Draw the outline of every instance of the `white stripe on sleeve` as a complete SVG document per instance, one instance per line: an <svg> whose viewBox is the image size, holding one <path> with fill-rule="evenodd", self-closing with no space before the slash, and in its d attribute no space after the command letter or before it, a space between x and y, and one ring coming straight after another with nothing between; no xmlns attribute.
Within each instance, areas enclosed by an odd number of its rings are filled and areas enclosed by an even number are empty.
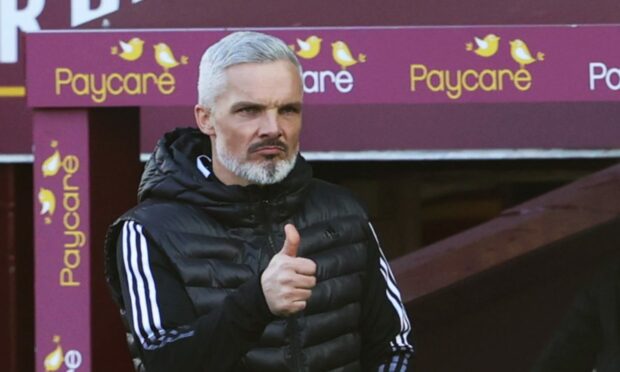
<svg viewBox="0 0 620 372"><path fill-rule="evenodd" d="M161 331L162 329L160 313L156 300L156 293L155 286L149 263L148 254L148 248L147 244L146 239L143 234L142 227L141 225L136 225L136 229L139 235L140 239L140 247L142 262L142 266L147 282L148 287L147 291L149 295L149 302L153 319L154 326L156 330Z"/></svg>
<svg viewBox="0 0 620 372"><path fill-rule="evenodd" d="M400 292L397 287L395 279L384 254L374 228L369 221L369 226L371 230L380 254L380 271L386 282L386 295L399 317L400 323L400 331L396 336L394 340L390 342L393 351L399 350L404 351L412 351L413 349L408 341L408 337L411 330L411 325L401 298Z"/></svg>
<svg viewBox="0 0 620 372"><path fill-rule="evenodd" d="M134 290L134 277L133 272L131 269L129 255L132 250L129 246L131 246L130 239L131 222L125 222L122 231L122 249L125 272L127 279L129 292L131 300L132 320L134 330L140 340L140 344L144 344L144 338L140 330L138 316L137 305L137 301Z"/></svg>
<svg viewBox="0 0 620 372"><path fill-rule="evenodd" d="M142 226L132 221L126 221L123 226L122 235L122 249L125 272L129 289L129 293L131 301L132 319L131 319L134 332L138 337L141 345L146 349L155 349L161 347L167 343L194 335L194 330L182 332L173 329L165 330L162 325L161 315L157 300L156 284L150 267L148 242L143 232Z"/></svg>

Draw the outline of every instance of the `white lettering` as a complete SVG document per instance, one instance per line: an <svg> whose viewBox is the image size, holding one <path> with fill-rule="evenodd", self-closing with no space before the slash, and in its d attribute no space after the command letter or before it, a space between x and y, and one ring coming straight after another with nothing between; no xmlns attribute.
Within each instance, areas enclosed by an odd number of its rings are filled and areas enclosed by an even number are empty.
<svg viewBox="0 0 620 372"><path fill-rule="evenodd" d="M82 356L80 352L76 350L68 350L64 357L65 366L68 368L67 372L73 372L79 368L81 366L82 362Z"/></svg>
<svg viewBox="0 0 620 372"><path fill-rule="evenodd" d="M303 80L304 89L305 93L316 93L320 91L319 88L319 84L318 73L315 71L304 71L302 76ZM306 85L307 78L310 78L310 85Z"/></svg>
<svg viewBox="0 0 620 372"><path fill-rule="evenodd" d="M16 63L18 60L18 29L26 32L41 30L37 18L41 13L45 5L45 0L29 0L24 8L18 9L18 0L0 0L0 63Z"/></svg>
<svg viewBox="0 0 620 372"><path fill-rule="evenodd" d="M607 68L606 68L605 64L598 62L593 62L589 64L590 87L590 90L595 90L595 81L601 79L605 77ZM597 73L596 69L600 69Z"/></svg>
<svg viewBox="0 0 620 372"><path fill-rule="evenodd" d="M338 91L342 93L349 93L353 88L354 82L352 74L348 71L344 70L340 70L336 75L336 80L335 84Z"/></svg>
<svg viewBox="0 0 620 372"><path fill-rule="evenodd" d="M19 55L19 30L26 32L39 31L41 28L37 19L43 11L46 5L46 0L0 0L0 63L17 63ZM100 0L98 8L92 9L91 5L92 0L71 0L71 27L75 27L95 19L109 14L118 11L120 0ZM131 0L131 4L137 4L144 0ZM26 3L25 7L19 8L19 3Z"/></svg>
<svg viewBox="0 0 620 372"><path fill-rule="evenodd" d="M605 81L608 87L612 90L619 90L620 88L620 69L616 68L612 68L608 70L608 72ZM611 80L615 77L615 83Z"/></svg>
<svg viewBox="0 0 620 372"><path fill-rule="evenodd" d="M354 80L353 76L349 71L343 70L336 73L328 70L322 71L304 71L302 77L305 93L322 93L326 92L328 86L333 86L339 93L347 93L351 92L354 86Z"/></svg>
<svg viewBox="0 0 620 372"><path fill-rule="evenodd" d="M71 0L71 27L75 27L95 19L109 14L118 11L120 6L120 0L101 0L99 6L93 10L91 7L91 0Z"/></svg>
<svg viewBox="0 0 620 372"><path fill-rule="evenodd" d="M597 82L602 80L607 88L613 91L617 91L620 90L620 68L616 67L609 68L608 66L603 63L599 62L591 62L589 65L589 86L590 90L597 90Z"/></svg>

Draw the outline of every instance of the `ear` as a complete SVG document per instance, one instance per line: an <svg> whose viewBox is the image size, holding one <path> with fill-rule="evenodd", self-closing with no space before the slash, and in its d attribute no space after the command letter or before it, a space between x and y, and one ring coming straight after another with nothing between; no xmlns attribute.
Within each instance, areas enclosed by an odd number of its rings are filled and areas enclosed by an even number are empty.
<svg viewBox="0 0 620 372"><path fill-rule="evenodd" d="M213 125L213 121L211 110L202 105L198 104L194 108L194 112L196 123L200 131L205 134L209 136L215 135L215 131Z"/></svg>

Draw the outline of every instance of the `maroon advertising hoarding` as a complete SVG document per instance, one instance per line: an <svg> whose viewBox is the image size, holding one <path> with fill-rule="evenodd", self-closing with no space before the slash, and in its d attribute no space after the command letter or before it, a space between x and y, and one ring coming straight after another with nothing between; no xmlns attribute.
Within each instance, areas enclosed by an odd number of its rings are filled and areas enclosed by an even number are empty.
<svg viewBox="0 0 620 372"><path fill-rule="evenodd" d="M368 60L346 68L354 80L354 89L365 84L358 75L362 69L372 70L370 64L382 60L374 51L388 48L409 50L415 56L419 47L429 51L429 58L402 62L413 66L416 94L408 94L410 101L426 91L432 91L435 100L447 103L422 104L328 105L306 107L303 152L388 150L398 151L426 150L442 152L437 158L450 158L453 151L506 151L527 149L600 150L618 149L618 128L613 119L620 114L608 97L617 87L616 67L620 61L599 59L613 55L617 4L610 0L599 0L596 7L567 6L558 11L557 4L550 0L524 3L516 7L503 3L447 1L438 6L431 1L415 2L397 0L379 10L373 2L362 0L353 6L347 2L272 1L269 5L225 0L171 2L163 0L73 0L58 2L46 0L5 0L0 3L0 126L4 134L0 139L0 161L31 161L32 137L31 110L26 106L25 73L26 52L23 33L54 29L102 29L240 27L258 28L311 26L308 30L321 30L320 26L336 26L356 27L374 25L396 27L402 25L447 25L424 27L432 35L436 30L461 29L474 24L607 24L593 44L578 31L561 43L570 47L557 53L558 46L548 44L545 35L529 38L530 32L507 34L502 26L478 27L482 32L465 32L465 38L402 40L381 39L379 46L355 45L353 40L343 39L355 60L362 53ZM587 93L592 99L598 95L605 101L557 101L542 103L528 103L537 94L544 94L539 85L552 77L539 72L550 69L544 65L573 62L586 57L593 70L595 91ZM142 108L141 152L148 153L163 132L177 126L193 125L191 107L147 107ZM516 76L518 87L508 81L511 73L498 71L500 79L482 71L488 67L495 70L514 69L509 42L517 39L523 41L535 61L525 66L532 79L527 94L518 94L523 101L507 103L477 103L479 98L507 99L493 92L526 89L529 77L523 74ZM337 80L343 90L350 89L350 77L343 72L337 77L316 71L314 91L333 88L332 81ZM477 36L482 42L489 33L500 37L497 53L478 51ZM325 38L322 53L311 62L330 64L330 46ZM561 86L585 83L566 75L553 83ZM345 146L339 138L359 137L359 143L349 143ZM410 78L399 77L399 84L407 83L406 91L411 93ZM388 78L391 72L384 68L374 79ZM356 122L355 130L339 126L343 122ZM455 86L459 69L461 73L461 84ZM80 50L84 45L73 45L71 51ZM480 70L468 71L469 62ZM329 70L338 71L340 66L334 65ZM476 77L484 79L476 85ZM468 105L452 105L470 101Z"/></svg>
<svg viewBox="0 0 620 372"><path fill-rule="evenodd" d="M282 38L297 54L304 68L305 112L302 151L313 159L401 159L424 158L471 158L473 152L486 151L485 158L502 157L527 157L571 156L618 156L620 130L614 119L620 113L616 104L620 87L620 52L607 46L620 40L620 26L602 25L598 26L536 26L313 28L260 29ZM57 107L142 106L142 153L148 153L163 132L177 126L193 125L192 106L196 100L197 65L203 50L231 29L198 30L106 31L90 33L52 32L35 33L28 36L28 55L46 55L42 58L28 58L29 86L28 103L38 107Z"/></svg>
<svg viewBox="0 0 620 372"><path fill-rule="evenodd" d="M35 143L39 144L35 150L34 178L35 188L35 258L35 323L36 365L37 371L78 371L90 370L91 335L90 260L89 159L88 143L82 140L86 135L87 126L83 125L87 116L83 113L64 113L46 113L44 122L38 121L35 114Z"/></svg>
<svg viewBox="0 0 620 372"><path fill-rule="evenodd" d="M620 49L604 47L620 42L620 26L579 26L497 27L405 28L268 29L262 30L282 38L295 51L303 65L305 102L310 105L343 105L392 104L620 101ZM26 59L29 87L28 104L33 107L142 106L191 106L196 100L197 69L203 50L231 31L219 30L188 30L184 31L105 31L93 33L57 32L34 33L28 36L27 55L47 57Z"/></svg>

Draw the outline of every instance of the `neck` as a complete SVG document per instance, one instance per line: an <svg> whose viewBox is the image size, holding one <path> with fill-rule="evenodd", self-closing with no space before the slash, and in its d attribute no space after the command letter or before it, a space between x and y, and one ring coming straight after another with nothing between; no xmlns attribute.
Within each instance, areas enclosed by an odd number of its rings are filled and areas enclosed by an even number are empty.
<svg viewBox="0 0 620 372"><path fill-rule="evenodd" d="M224 184L228 186L237 185L242 186L246 186L251 183L247 180L238 176L223 165L216 156L213 156L212 161L213 172L218 179Z"/></svg>

